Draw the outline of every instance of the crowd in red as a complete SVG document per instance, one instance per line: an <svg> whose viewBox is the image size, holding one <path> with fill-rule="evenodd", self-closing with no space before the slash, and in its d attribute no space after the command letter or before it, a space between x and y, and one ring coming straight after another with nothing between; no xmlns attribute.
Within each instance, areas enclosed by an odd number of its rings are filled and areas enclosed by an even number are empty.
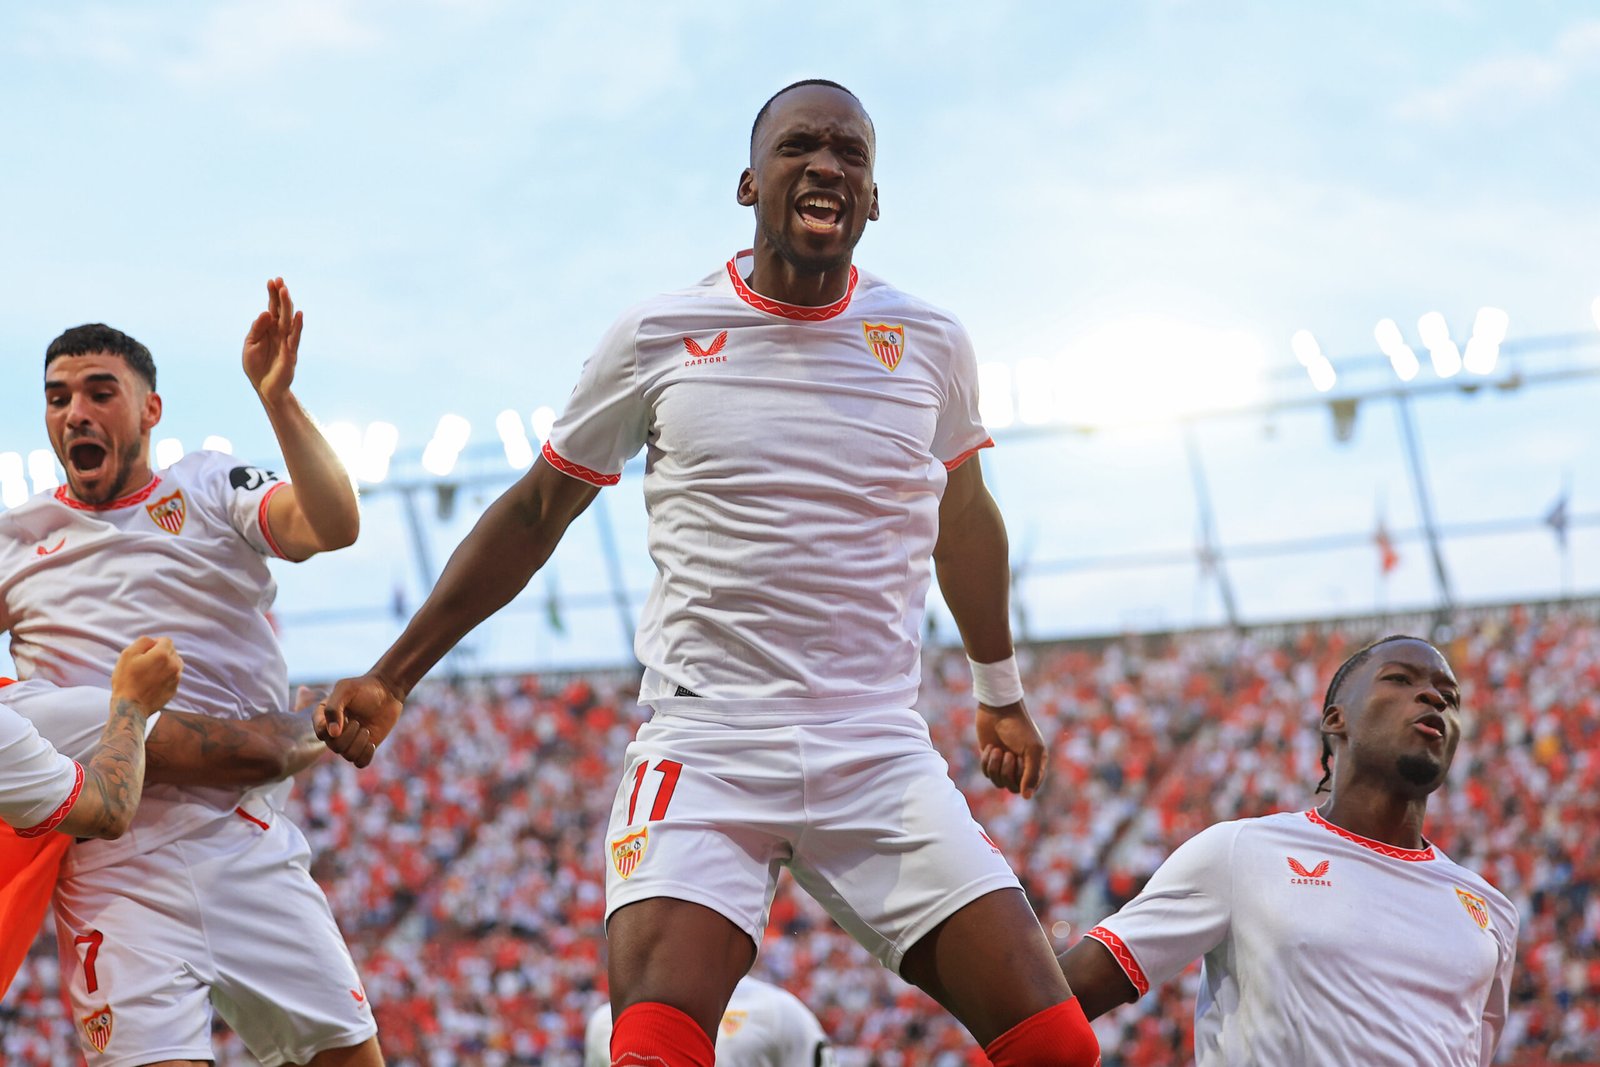
<svg viewBox="0 0 1600 1067"><path fill-rule="evenodd" d="M315 867L365 978L390 1064L580 1064L585 1015L604 999L603 878L605 826L626 744L647 713L633 701L634 676L619 673L570 678L527 676L424 686L376 764L360 774L330 759L302 776L291 811L313 844ZM1318 777L1317 709L1336 664L1377 632L1369 623L1035 646L1024 653L1030 703L1051 747L1051 782L1031 804L990 789L976 769L968 672L962 656L930 656L921 708L981 822L1011 859L1058 950L1130 897L1174 846L1214 821L1312 806ZM1428 836L1455 860L1484 873L1522 912L1522 941L1501 1063L1600 1063L1600 683L1600 607L1485 611L1463 620L1442 647L1462 680L1466 730L1450 782L1431 803ZM797 993L824 1022L844 1067L984 1064L968 1035L926 998L878 966L785 878L755 971ZM1194 968L1187 976L1098 1022L1107 1067L1154 1067L1189 1062ZM19 1065L61 1063L74 1038L57 1000L53 941L41 940L0 1010L0 1060ZM251 1062L231 1035L219 1030L219 1064Z"/></svg>

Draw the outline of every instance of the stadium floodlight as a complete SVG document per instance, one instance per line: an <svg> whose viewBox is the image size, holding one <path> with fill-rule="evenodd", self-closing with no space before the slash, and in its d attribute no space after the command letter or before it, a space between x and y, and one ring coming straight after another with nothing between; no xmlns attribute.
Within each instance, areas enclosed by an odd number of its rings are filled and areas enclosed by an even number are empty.
<svg viewBox="0 0 1600 1067"><path fill-rule="evenodd" d="M1019 361L1015 369L1016 397L1016 413L1020 422L1029 425L1039 425L1050 421L1055 415L1056 372L1051 363L1041 358L1029 357Z"/></svg>
<svg viewBox="0 0 1600 1067"><path fill-rule="evenodd" d="M27 467L34 494L57 488L60 483L54 453L47 449L36 449L29 452L27 459Z"/></svg>
<svg viewBox="0 0 1600 1067"><path fill-rule="evenodd" d="M17 452L0 452L0 501L6 508L14 508L27 501L30 496L29 488L24 476L24 466L23 457Z"/></svg>
<svg viewBox="0 0 1600 1067"><path fill-rule="evenodd" d="M362 438L357 477L369 484L379 484L387 477L391 460L397 448L399 434L396 426L386 421L375 421L368 424Z"/></svg>
<svg viewBox="0 0 1600 1067"><path fill-rule="evenodd" d="M1314 389L1319 392L1329 392L1337 382L1337 373L1331 362L1323 358L1306 365L1306 369Z"/></svg>
<svg viewBox="0 0 1600 1067"><path fill-rule="evenodd" d="M1440 312L1430 312L1423 315L1418 322L1419 335L1428 350L1434 371L1441 378L1452 378L1462 370L1462 357L1459 348L1450 337L1445 317Z"/></svg>
<svg viewBox="0 0 1600 1067"><path fill-rule="evenodd" d="M1468 342L1463 358L1464 367L1468 372L1479 375L1488 375L1493 371L1498 361L1501 344L1505 338L1509 320L1508 314L1502 309L1491 307L1482 307L1478 312L1474 322L1473 332Z"/></svg>
<svg viewBox="0 0 1600 1067"><path fill-rule="evenodd" d="M1302 329L1295 332L1291 338L1291 348L1297 360L1306 370L1313 386L1319 392L1328 392L1337 381L1337 374L1331 363L1326 357L1312 334L1308 330Z"/></svg>
<svg viewBox="0 0 1600 1067"><path fill-rule="evenodd" d="M202 449L232 455L234 450L231 440L222 436L213 434L206 437L202 444Z"/></svg>
<svg viewBox="0 0 1600 1067"><path fill-rule="evenodd" d="M1012 386L1012 371L1006 363L991 362L978 365L979 389L979 416L984 426L993 429L1011 426L1016 417Z"/></svg>
<svg viewBox="0 0 1600 1067"><path fill-rule="evenodd" d="M511 408L498 413L495 424L503 445L508 464L514 469L525 470L533 463L534 453L519 413Z"/></svg>
<svg viewBox="0 0 1600 1067"><path fill-rule="evenodd" d="M531 413L530 424L535 436L542 446L548 439L556 417L555 411L550 406L541 406Z"/></svg>
<svg viewBox="0 0 1600 1067"><path fill-rule="evenodd" d="M433 435L424 450L421 462L427 472L441 478L449 475L454 468L460 453L470 437L470 422L460 415L448 413L440 417Z"/></svg>
<svg viewBox="0 0 1600 1067"><path fill-rule="evenodd" d="M1404 382L1408 382L1415 378L1420 369L1420 362L1414 351L1404 340L1398 326L1393 319L1384 318L1375 326L1374 335L1381 351L1388 357L1397 376Z"/></svg>
<svg viewBox="0 0 1600 1067"><path fill-rule="evenodd" d="M165 469L171 466L184 456L185 450L181 442L178 438L169 437L158 440L155 445L154 454L157 469Z"/></svg>

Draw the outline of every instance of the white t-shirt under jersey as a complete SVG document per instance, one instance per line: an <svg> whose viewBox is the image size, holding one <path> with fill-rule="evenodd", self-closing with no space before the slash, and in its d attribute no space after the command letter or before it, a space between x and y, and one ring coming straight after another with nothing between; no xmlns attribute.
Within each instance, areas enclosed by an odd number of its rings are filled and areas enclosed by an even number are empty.
<svg viewBox="0 0 1600 1067"><path fill-rule="evenodd" d="M720 1024L714 1045L717 1067L832 1067L835 1061L820 1022L800 1000L785 990L755 978L746 977L737 984ZM609 1067L611 1060L609 1049L613 1026L611 1006L603 1003L590 1015L586 1029L584 1067Z"/></svg>
<svg viewBox="0 0 1600 1067"><path fill-rule="evenodd" d="M35 837L53 830L70 812L77 800L83 783L83 769L77 762L61 754L42 738L30 722L4 704L0 704L0 820L10 824L23 837Z"/></svg>
<svg viewBox="0 0 1600 1067"><path fill-rule="evenodd" d="M991 442L977 417L976 365L970 340L955 318L853 268L847 294L828 308L803 308L767 300L744 285L750 254L743 253L696 286L644 301L617 321L585 365L566 409L551 431L543 456L564 472L596 485L615 484L626 459L645 447L649 550L658 572L637 633L636 652L647 670L641 697L659 706L682 685L703 698L695 707L714 714L719 707L803 713L912 705L918 688L920 636L946 472Z"/></svg>
<svg viewBox="0 0 1600 1067"><path fill-rule="evenodd" d="M38 495L0 517L0 629L10 630L12 654L21 676L65 686L106 687L121 649L141 635L170 636L186 667L171 707L229 719L288 707L287 669L266 614L277 589L263 557L279 554L266 528L267 501L284 485L271 474L214 451L188 454L137 492L98 508L79 504L62 489ZM231 813L243 797L240 790L152 785L146 789L131 831L118 840L77 845L69 862L81 870L159 846L216 817ZM54 741L47 700L42 715L23 707L45 738Z"/></svg>
<svg viewBox="0 0 1600 1067"><path fill-rule="evenodd" d="M1352 834L1307 811L1216 824L1177 848L1136 898L1087 935L1107 945L1140 994L1205 957L1195 1016L1195 1058L1199 1067L1350 1065L1354 1067L1487 1067L1505 1022L1518 923L1515 907L1496 889L1431 846L1420 850L1401 849Z"/></svg>

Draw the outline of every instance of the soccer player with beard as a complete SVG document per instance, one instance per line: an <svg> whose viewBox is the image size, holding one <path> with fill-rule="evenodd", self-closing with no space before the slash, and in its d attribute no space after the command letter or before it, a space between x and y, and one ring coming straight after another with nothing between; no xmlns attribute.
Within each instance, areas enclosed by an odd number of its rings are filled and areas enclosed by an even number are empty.
<svg viewBox="0 0 1600 1067"><path fill-rule="evenodd" d="M109 680L118 649L140 631L169 633L187 668L173 704L190 716L162 715L146 744L150 771L163 749L163 778L146 786L132 829L116 841L79 841L66 853L54 898L63 980L89 1067L197 1064L211 1061L211 1014L214 1007L262 1062L374 1067L382 1062L370 1005L325 899L308 872L309 847L281 808L285 787L246 790L243 777L207 773L204 757L210 740L236 739L261 709L288 705L286 666L266 614L276 590L265 556L298 560L354 542L360 518L350 478L293 393L303 321L279 278L244 341L242 366L271 424L294 484L217 452L192 452L159 473L151 467L150 436L162 413L154 362L145 345L98 323L69 330L47 347L44 372L45 425L67 483L0 515L0 629L7 629L27 699L7 700L46 736L78 729L73 709ZM237 729L209 731L206 716Z"/></svg>
<svg viewBox="0 0 1600 1067"><path fill-rule="evenodd" d="M549 556L567 527L638 449L648 450L644 489L657 576L635 643L645 671L640 698L655 711L630 748L604 840L614 1065L709 1066L719 1020L761 942L781 866L884 964L932 995L966 1026L998 1067L1088 1067L1099 1060L1095 1039L1008 864L978 826L916 712L922 618L934 569L973 664L979 740L994 784L1030 797L1044 778L1045 747L1024 703L1010 635L1006 531L973 455L991 443L977 416L976 357L957 320L852 265L853 248L879 210L873 125L856 96L833 82L806 81L781 89L757 114L736 200L756 213L756 243L697 285L647 301L624 315L599 345L531 471L487 510L401 637L365 676L340 682L317 715L331 748L360 766L370 762L421 676L471 629L510 600Z"/></svg>
<svg viewBox="0 0 1600 1067"><path fill-rule="evenodd" d="M1163 863L1136 898L1087 934L1061 961L1090 1018L1136 998L1204 957L1195 1015L1195 1058L1199 1067L1300 1064L1360 1064L1364 1067L1488 1067L1506 1020L1519 917L1510 901L1482 878L1451 861L1422 835L1427 798L1444 783L1462 731L1459 684L1441 653L1422 639L1395 634L1360 649L1333 675L1320 720L1327 801L1314 809L1215 824L1184 843Z"/></svg>

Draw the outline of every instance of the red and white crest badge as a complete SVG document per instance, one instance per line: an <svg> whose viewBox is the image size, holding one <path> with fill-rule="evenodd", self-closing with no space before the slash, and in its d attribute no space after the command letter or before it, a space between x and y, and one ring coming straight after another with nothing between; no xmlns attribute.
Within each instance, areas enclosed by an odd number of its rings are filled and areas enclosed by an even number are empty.
<svg viewBox="0 0 1600 1067"><path fill-rule="evenodd" d="M1456 895L1468 913L1481 929L1488 930L1490 922L1490 916L1486 901L1483 897L1460 888L1455 888Z"/></svg>
<svg viewBox="0 0 1600 1067"><path fill-rule="evenodd" d="M147 506L147 511L154 522L166 532L176 535L180 533L186 518L186 502L181 489Z"/></svg>
<svg viewBox="0 0 1600 1067"><path fill-rule="evenodd" d="M745 1010L729 1010L724 1013L719 1026L721 1035L730 1037L737 1033L745 1024L748 1020L749 1012Z"/></svg>
<svg viewBox="0 0 1600 1067"><path fill-rule="evenodd" d="M864 334L868 346L874 356L890 371L894 371L903 357L905 349L905 327L901 324L872 323L862 322Z"/></svg>
<svg viewBox="0 0 1600 1067"><path fill-rule="evenodd" d="M625 880L629 878L641 861L648 846L648 826L611 842L610 849L612 862L619 876Z"/></svg>
<svg viewBox="0 0 1600 1067"><path fill-rule="evenodd" d="M81 1020L87 1040L97 1052L104 1053L111 1037L113 1025L113 1011L107 1006L86 1016Z"/></svg>

